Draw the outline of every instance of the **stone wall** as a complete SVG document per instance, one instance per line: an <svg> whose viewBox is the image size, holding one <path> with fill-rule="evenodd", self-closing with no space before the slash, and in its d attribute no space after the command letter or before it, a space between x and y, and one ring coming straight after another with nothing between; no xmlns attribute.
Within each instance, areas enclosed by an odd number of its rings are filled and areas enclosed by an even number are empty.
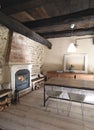
<svg viewBox="0 0 94 130"><path fill-rule="evenodd" d="M32 64L32 75L37 75L39 74L41 70L40 71L42 64L43 66L44 57L45 47L42 45L22 35L15 32L13 33L11 41L10 41L9 40L9 29L8 29L5 27L1 25L0 28L0 82L4 81L4 82L8 80L8 74L7 76L8 71L6 70L8 70L8 66L13 64ZM11 45L10 43L8 42L11 42ZM7 56L7 60L6 58Z"/></svg>
<svg viewBox="0 0 94 130"><path fill-rule="evenodd" d="M3 78L3 74L5 63L5 58L7 54L6 55L7 51L7 47L9 39L9 29L1 25L0 26L0 81L1 83Z"/></svg>
<svg viewBox="0 0 94 130"><path fill-rule="evenodd" d="M11 45L11 47L9 59L9 64L25 64L29 63L32 64L32 75L38 75L40 72L40 70L44 60L44 53L45 47L42 45L22 35L14 32L13 35Z"/></svg>

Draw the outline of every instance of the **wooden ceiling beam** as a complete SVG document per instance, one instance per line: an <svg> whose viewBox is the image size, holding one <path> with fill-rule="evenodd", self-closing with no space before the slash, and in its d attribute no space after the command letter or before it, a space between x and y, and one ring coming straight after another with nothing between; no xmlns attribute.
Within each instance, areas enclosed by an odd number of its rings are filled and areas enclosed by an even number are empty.
<svg viewBox="0 0 94 130"><path fill-rule="evenodd" d="M1 9L0 9L3 13L7 15L11 15L17 13L26 9L26 6L24 9L24 5L29 4L30 5L31 0L26 1L28 0L7 0L9 1L4 0L0 2Z"/></svg>
<svg viewBox="0 0 94 130"><path fill-rule="evenodd" d="M80 35L80 33L84 35L86 30L86 34L90 34L89 33L91 34L91 30L90 32L91 29L88 29L88 27L90 28L94 27L94 8L92 8L82 11L80 11L78 12L66 15L54 17L55 18L50 18L42 20L38 20L33 22L34 21L22 23L26 26L30 28L34 31L45 37L50 37L52 36L53 38L55 34L55 37L59 35L59 37L61 33L63 33L62 37L63 35L64 37L64 32L66 37L67 34L67 32L69 37L69 30L71 30L70 27L70 25L74 23L75 25L75 27L77 35ZM80 32L82 31L83 33ZM77 30L78 28L78 32ZM48 36L49 34L50 36Z"/></svg>
<svg viewBox="0 0 94 130"><path fill-rule="evenodd" d="M91 35L94 35L94 27L90 28L85 28L77 29L73 30L73 32L70 30L62 31L56 32L46 33L40 34L44 37L47 38L51 38L64 37L77 36Z"/></svg>
<svg viewBox="0 0 94 130"><path fill-rule="evenodd" d="M6 14L9 15L10 15L24 11L27 11L28 13L28 9L32 10L36 8L38 8L45 5L49 3L49 0L44 1L40 1L34 0L35 1L27 0L29 1L25 0L17 0L17 3L16 0L15 1L13 4L13 0L11 2L11 4L7 3L5 4L7 5L3 5L4 2L2 0L1 7L1 11Z"/></svg>
<svg viewBox="0 0 94 130"><path fill-rule="evenodd" d="M93 15L94 17L94 8L91 8L81 11L73 13L66 15L59 16L51 18L40 20L35 21L25 22L23 24L31 28L43 27L48 26L58 25L62 24L67 23L70 21L72 22L73 20L73 22L80 18L80 19L84 17L91 16Z"/></svg>
<svg viewBox="0 0 94 130"><path fill-rule="evenodd" d="M9 8L13 6L17 5L21 4L20 5L28 1L26 0L1 0L0 2L1 8L7 8L8 7ZM29 0L29 1L30 1L31 0Z"/></svg>
<svg viewBox="0 0 94 130"><path fill-rule="evenodd" d="M51 49L51 45L52 46L50 42L39 35L33 31L32 31L28 28L22 24L15 20L10 17L7 16L1 12L0 13L0 23L4 25L11 30L19 33L33 40L42 44L46 46L50 49Z"/></svg>
<svg viewBox="0 0 94 130"><path fill-rule="evenodd" d="M66 30L65 31L70 29L73 30L75 29L86 28L90 27L94 27L94 16L86 16L88 17L79 18L75 19L70 21L70 19L68 22L68 20L65 22L61 24L53 25L49 26L51 25L47 26L39 27L32 27L32 30L36 32L41 34L42 33L49 33L55 31L56 32L60 31L58 32L62 31ZM72 24L74 24L74 29L71 29L71 27Z"/></svg>

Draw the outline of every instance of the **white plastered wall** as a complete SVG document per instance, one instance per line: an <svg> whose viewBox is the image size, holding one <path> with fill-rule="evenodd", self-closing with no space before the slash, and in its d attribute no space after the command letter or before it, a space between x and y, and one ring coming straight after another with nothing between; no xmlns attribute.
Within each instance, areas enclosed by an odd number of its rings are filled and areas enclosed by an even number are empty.
<svg viewBox="0 0 94 130"><path fill-rule="evenodd" d="M48 39L52 44L52 48L51 50L47 49L46 50L45 59L43 69L44 73L45 72L53 70L63 70L63 55L67 53L68 53L67 50L71 42L75 43L76 42L78 46L77 45L77 49L76 53L87 53L88 55L88 72L90 73L94 73L94 45L92 36L88 35L90 36L71 37L66 37L58 38L54 38Z"/></svg>

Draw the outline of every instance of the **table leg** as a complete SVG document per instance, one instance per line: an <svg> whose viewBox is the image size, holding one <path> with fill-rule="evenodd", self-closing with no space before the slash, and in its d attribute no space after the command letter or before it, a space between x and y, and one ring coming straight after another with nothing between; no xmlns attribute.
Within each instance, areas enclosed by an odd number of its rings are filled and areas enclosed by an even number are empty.
<svg viewBox="0 0 94 130"><path fill-rule="evenodd" d="M44 86L44 108L45 106L45 102L46 104L45 97L45 90L46 92L45 88L45 84Z"/></svg>

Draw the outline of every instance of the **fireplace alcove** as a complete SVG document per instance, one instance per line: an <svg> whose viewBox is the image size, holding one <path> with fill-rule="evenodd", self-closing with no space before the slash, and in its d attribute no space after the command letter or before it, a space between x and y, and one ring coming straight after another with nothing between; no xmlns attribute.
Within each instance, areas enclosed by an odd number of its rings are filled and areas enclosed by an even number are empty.
<svg viewBox="0 0 94 130"><path fill-rule="evenodd" d="M16 65L13 64L11 65L10 66L10 74L11 72L10 79L10 85L12 90L12 94L15 95L15 91L19 92L19 96L23 96L24 95L32 90L31 78L31 74L32 66L31 64L21 64L23 65L19 64L14 64Z"/></svg>
<svg viewBox="0 0 94 130"><path fill-rule="evenodd" d="M29 87L30 87L30 73L28 69L22 69L18 71L15 73L15 89L16 91L20 91L25 89Z"/></svg>

